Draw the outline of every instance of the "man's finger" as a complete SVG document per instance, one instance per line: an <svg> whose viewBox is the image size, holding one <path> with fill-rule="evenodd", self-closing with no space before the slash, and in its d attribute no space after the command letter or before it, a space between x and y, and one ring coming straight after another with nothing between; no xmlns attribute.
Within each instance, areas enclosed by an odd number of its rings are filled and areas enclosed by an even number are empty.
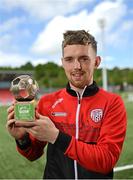
<svg viewBox="0 0 133 180"><path fill-rule="evenodd" d="M7 128L12 125L15 124L15 119L12 119L8 121L7 120L6 127Z"/></svg>
<svg viewBox="0 0 133 180"><path fill-rule="evenodd" d="M14 105L12 105L7 109L7 113L9 113L13 111L14 109Z"/></svg>
<svg viewBox="0 0 133 180"><path fill-rule="evenodd" d="M23 127L27 128L34 127L36 124L36 122L34 121L27 122L21 121L16 121L15 124L16 127Z"/></svg>
<svg viewBox="0 0 133 180"><path fill-rule="evenodd" d="M26 128L25 129L27 133L30 133L35 136L37 133L37 132L32 129Z"/></svg>
<svg viewBox="0 0 133 180"><path fill-rule="evenodd" d="M39 119L43 119L42 120L47 118L48 120L48 117L46 116L41 115L41 114L36 111L36 115Z"/></svg>
<svg viewBox="0 0 133 180"><path fill-rule="evenodd" d="M7 116L7 120L13 119L14 117L14 111L10 112L11 113Z"/></svg>

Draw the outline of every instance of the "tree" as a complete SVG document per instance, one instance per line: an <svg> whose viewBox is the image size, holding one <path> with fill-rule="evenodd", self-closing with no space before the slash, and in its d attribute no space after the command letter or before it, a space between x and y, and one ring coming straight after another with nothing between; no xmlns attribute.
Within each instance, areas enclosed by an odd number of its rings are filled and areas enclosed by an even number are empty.
<svg viewBox="0 0 133 180"><path fill-rule="evenodd" d="M33 70L34 68L34 67L31 62L28 62L24 65L20 66L20 69L23 70Z"/></svg>

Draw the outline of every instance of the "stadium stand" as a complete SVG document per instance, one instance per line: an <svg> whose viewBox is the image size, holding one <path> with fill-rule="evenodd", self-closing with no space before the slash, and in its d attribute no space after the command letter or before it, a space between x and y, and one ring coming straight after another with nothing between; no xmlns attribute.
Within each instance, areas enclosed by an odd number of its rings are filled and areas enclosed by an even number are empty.
<svg viewBox="0 0 133 180"><path fill-rule="evenodd" d="M12 101L13 103L14 97L13 96L9 90L10 89L0 89L0 105L7 105L11 104Z"/></svg>

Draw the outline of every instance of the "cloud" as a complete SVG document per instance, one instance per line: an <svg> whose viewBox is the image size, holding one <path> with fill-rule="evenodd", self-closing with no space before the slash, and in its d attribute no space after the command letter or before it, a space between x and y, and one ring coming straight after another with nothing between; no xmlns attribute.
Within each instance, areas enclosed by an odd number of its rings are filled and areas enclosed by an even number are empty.
<svg viewBox="0 0 133 180"><path fill-rule="evenodd" d="M16 67L20 67L20 66L25 64L30 61L32 64L36 66L38 64L43 64L47 62L47 59L41 58L35 58L31 56L26 56L21 54L13 53L5 53L1 51L0 52L0 66L5 66Z"/></svg>
<svg viewBox="0 0 133 180"><path fill-rule="evenodd" d="M26 41L27 38L31 37L31 34L29 29L25 27L26 22L26 18L23 16L21 17L12 17L5 21L1 23L0 24L0 50L9 52L13 51L17 51L16 52L20 49L18 48L23 49L19 46L21 45L22 47L22 42L23 44L24 40Z"/></svg>
<svg viewBox="0 0 133 180"><path fill-rule="evenodd" d="M133 38L132 34L133 30L133 21L131 20L125 20L124 22L123 20L119 28L117 28L111 33L110 34L108 37L107 39L106 37L106 44L107 42L108 46L113 47L119 49L123 49L121 48L125 49L129 43L130 41L130 46L133 47L133 43L132 42Z"/></svg>
<svg viewBox="0 0 133 180"><path fill-rule="evenodd" d="M124 0L104 0L102 1L90 0L28 0L0 0L0 16L4 17L0 23L0 65L4 66L5 64L14 66L18 66L25 63L29 60L35 65L39 63L44 63L51 60L59 64L60 64L61 50L61 43L63 38L63 34L66 30L71 29L82 29L89 30L91 34L95 36L98 42L98 49L101 54L101 29L99 24L99 20L104 18L105 22L105 37L106 45L111 56L117 59L115 56L121 52L119 56L122 56L122 53L127 52L126 46L130 43L130 47L133 47L132 38L133 24L131 16L133 11ZM114 61L109 61L110 63L114 63ZM117 49L121 50L118 53Z"/></svg>
<svg viewBox="0 0 133 180"><path fill-rule="evenodd" d="M32 49L31 47L32 52L39 54L56 54L60 49L62 38L62 33L68 29L75 29L84 28L88 30L88 25L82 21L83 19L87 17L87 12L85 11L83 11L77 15L69 16L71 17L56 16L38 36L37 39L33 45Z"/></svg>
<svg viewBox="0 0 133 180"><path fill-rule="evenodd" d="M39 64L44 64L48 62L47 59L41 58L37 58L32 60L32 64L35 66Z"/></svg>
<svg viewBox="0 0 133 180"><path fill-rule="evenodd" d="M111 30L121 19L122 21L122 18L126 15L127 11L127 7L126 6L121 0L118 0L114 2L112 1L105 1L96 6L94 10L95 19L99 20L104 18L105 22L105 26L107 31Z"/></svg>
<svg viewBox="0 0 133 180"><path fill-rule="evenodd" d="M18 26L26 21L26 18L24 17L15 17L8 19L9 20L2 22L4 23L0 23L0 34L3 33L10 31L11 32L12 30L13 32L15 28L16 29Z"/></svg>
<svg viewBox="0 0 133 180"><path fill-rule="evenodd" d="M9 34L4 34L6 35L0 36L0 50L4 50L2 51L9 50L7 49L11 46L8 46L11 44L12 40L12 36Z"/></svg>
<svg viewBox="0 0 133 180"><path fill-rule="evenodd" d="M0 51L0 66L6 66L19 67L21 65L26 63L30 58L30 57L23 56L19 54L10 54L12 53L8 54L10 53L6 54L8 53L2 53L4 52Z"/></svg>
<svg viewBox="0 0 133 180"><path fill-rule="evenodd" d="M57 54L60 55L61 48L62 35L65 30L71 29L83 29L88 30L99 39L97 40L100 41L101 30L98 21L102 18L106 19L105 20L105 27L108 34L116 24L120 23L120 22L122 18L126 13L126 6L120 1L113 2L111 1L105 1L101 3L100 3L95 7L91 13L90 12L89 14L87 10L84 10L76 14L66 17L62 16L57 16L50 21L47 26L47 27L42 30L38 36L31 49L31 51L39 55L44 55L48 54L49 55L53 55ZM109 36L109 35L110 34L106 35Z"/></svg>
<svg viewBox="0 0 133 180"><path fill-rule="evenodd" d="M6 11L11 11L17 8L19 8L23 10L29 14L30 16L41 19L42 20L53 17L56 15L64 15L70 13L71 13L80 9L88 4L92 3L93 2L94 4L94 0L60 0L62 1L58 0L26 0L28 1L24 0L1 0L1 3L0 8L3 9L8 10Z"/></svg>

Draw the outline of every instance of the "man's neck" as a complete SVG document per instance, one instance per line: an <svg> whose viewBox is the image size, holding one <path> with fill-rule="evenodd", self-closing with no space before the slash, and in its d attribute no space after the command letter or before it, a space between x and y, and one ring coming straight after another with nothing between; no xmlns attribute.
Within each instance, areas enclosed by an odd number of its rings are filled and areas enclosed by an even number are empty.
<svg viewBox="0 0 133 180"><path fill-rule="evenodd" d="M76 92L77 92L81 95L85 87L88 85L84 86L84 88L78 88L74 86L70 83L70 85L71 89L72 89Z"/></svg>
<svg viewBox="0 0 133 180"><path fill-rule="evenodd" d="M90 83L87 84L89 85L85 85L83 88L79 88L74 86L69 82L71 89L72 89L76 92L77 92L81 95L83 91L86 86L90 86L92 83L93 85L93 78Z"/></svg>

